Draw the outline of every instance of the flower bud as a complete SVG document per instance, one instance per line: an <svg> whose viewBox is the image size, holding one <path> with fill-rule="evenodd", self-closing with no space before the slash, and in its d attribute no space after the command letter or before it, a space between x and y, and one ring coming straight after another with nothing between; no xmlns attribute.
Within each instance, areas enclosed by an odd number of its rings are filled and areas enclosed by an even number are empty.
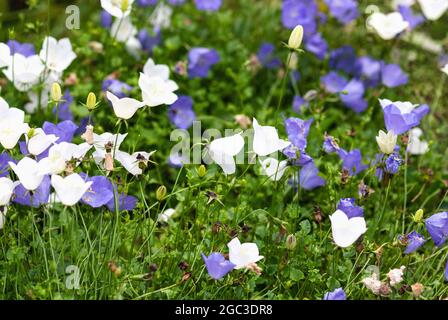
<svg viewBox="0 0 448 320"><path fill-rule="evenodd" d="M423 216L424 212L422 209L418 209L420 210L417 210L414 216L414 222L418 223L422 221Z"/></svg>
<svg viewBox="0 0 448 320"><path fill-rule="evenodd" d="M301 25L297 25L293 30L291 33L288 43L288 47L293 50L295 50L299 49L303 39L303 33L304 31L302 26Z"/></svg>
<svg viewBox="0 0 448 320"><path fill-rule="evenodd" d="M92 145L94 141L93 132L93 128L95 128L91 125L87 125L86 127L86 131L81 135L81 138L85 141L90 145Z"/></svg>
<svg viewBox="0 0 448 320"><path fill-rule="evenodd" d="M204 165L200 165L198 169L198 174L200 178L204 177L206 175L207 171L206 167Z"/></svg>
<svg viewBox="0 0 448 320"><path fill-rule="evenodd" d="M290 57L289 62L288 68L291 70L297 70L298 66L298 54L295 52L293 52Z"/></svg>
<svg viewBox="0 0 448 320"><path fill-rule="evenodd" d="M86 103L86 105L89 111L92 111L96 106L96 95L92 92L91 91L88 95Z"/></svg>
<svg viewBox="0 0 448 320"><path fill-rule="evenodd" d="M162 201L165 198L167 191L166 187L163 185L159 187L156 192L156 198L158 201Z"/></svg>
<svg viewBox="0 0 448 320"><path fill-rule="evenodd" d="M111 153L106 153L105 156L104 162L104 166L107 172L108 171L112 171L114 168L114 162L113 157Z"/></svg>
<svg viewBox="0 0 448 320"><path fill-rule="evenodd" d="M379 134L376 138L376 140L381 151L385 154L389 154L393 153L396 145L397 139L397 135L394 134L393 130L388 131L387 135L384 131L380 130Z"/></svg>
<svg viewBox="0 0 448 320"><path fill-rule="evenodd" d="M129 6L129 1L127 0L122 0L121 3L121 8L122 12L126 12Z"/></svg>
<svg viewBox="0 0 448 320"><path fill-rule="evenodd" d="M297 244L297 240L296 237L292 234L291 234L287 236L286 241L286 248L289 250L294 250Z"/></svg>
<svg viewBox="0 0 448 320"><path fill-rule="evenodd" d="M52 85L51 90L51 96L53 101L55 102L59 102L61 100L62 96L61 89L60 85L56 82L55 81Z"/></svg>

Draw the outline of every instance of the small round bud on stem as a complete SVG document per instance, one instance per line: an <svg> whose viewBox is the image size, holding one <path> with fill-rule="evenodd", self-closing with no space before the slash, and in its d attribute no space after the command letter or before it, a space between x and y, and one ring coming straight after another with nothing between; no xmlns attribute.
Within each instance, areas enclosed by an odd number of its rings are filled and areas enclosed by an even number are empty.
<svg viewBox="0 0 448 320"><path fill-rule="evenodd" d="M289 36L288 47L292 50L298 50L301 45L303 39L303 35L304 31L302 26L301 25L297 25L293 30L291 33L290 38Z"/></svg>
<svg viewBox="0 0 448 320"><path fill-rule="evenodd" d="M424 212L422 209L418 209L420 210L417 210L414 216L414 222L418 223L422 221L423 216Z"/></svg>
<svg viewBox="0 0 448 320"><path fill-rule="evenodd" d="M200 165L198 169L198 174L200 178L204 177L206 175L207 171L206 167L204 165Z"/></svg>
<svg viewBox="0 0 448 320"><path fill-rule="evenodd" d="M292 234L291 234L287 236L286 241L286 248L289 250L294 250L297 244L297 240L296 237Z"/></svg>
<svg viewBox="0 0 448 320"><path fill-rule="evenodd" d="M96 105L96 95L92 92L90 92L87 97L86 105L89 111L91 111L95 109Z"/></svg>
<svg viewBox="0 0 448 320"><path fill-rule="evenodd" d="M167 192L167 188L163 185L159 187L156 192L156 198L158 201L162 201L165 197Z"/></svg>
<svg viewBox="0 0 448 320"><path fill-rule="evenodd" d="M55 102L59 102L61 100L62 96L61 89L60 85L56 82L55 81L52 85L51 90L51 96L53 101Z"/></svg>

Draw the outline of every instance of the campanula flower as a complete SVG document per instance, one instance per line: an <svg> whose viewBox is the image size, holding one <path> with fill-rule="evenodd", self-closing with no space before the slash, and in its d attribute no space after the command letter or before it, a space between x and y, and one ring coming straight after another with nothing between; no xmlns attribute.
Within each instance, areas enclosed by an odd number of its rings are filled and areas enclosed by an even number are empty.
<svg viewBox="0 0 448 320"><path fill-rule="evenodd" d="M103 9L113 16L117 18L121 19L128 16L130 14L134 0L101 0L101 5Z"/></svg>
<svg viewBox="0 0 448 320"><path fill-rule="evenodd" d="M344 77L339 75L336 71L331 71L326 75L321 77L320 80L321 83L325 89L327 91L331 93L337 93L343 91L348 82Z"/></svg>
<svg viewBox="0 0 448 320"><path fill-rule="evenodd" d="M385 125L387 130L393 130L395 134L399 135L404 133L408 131L414 127L419 125L421 120L429 111L429 106L425 104L420 106L407 102L395 101L395 102L385 99L379 99L381 105L383 110L384 116Z"/></svg>
<svg viewBox="0 0 448 320"><path fill-rule="evenodd" d="M14 182L10 179L6 177L0 177L0 206L4 206L8 205L11 199L11 197L15 188L21 182L15 181L17 182Z"/></svg>
<svg viewBox="0 0 448 320"><path fill-rule="evenodd" d="M222 4L222 0L194 0L195 4L197 9L203 11L216 11L220 8Z"/></svg>
<svg viewBox="0 0 448 320"><path fill-rule="evenodd" d="M29 43L21 43L15 40L10 40L6 43L10 49L10 54L12 55L15 53L17 53L27 57L34 55L35 55L35 49L33 44Z"/></svg>
<svg viewBox="0 0 448 320"><path fill-rule="evenodd" d="M9 162L9 165L14 172L17 176L21 184L26 189L32 191L38 188L42 181L48 169L44 166L42 162L38 162L28 157L24 157L16 164L12 162Z"/></svg>
<svg viewBox="0 0 448 320"><path fill-rule="evenodd" d="M208 76L209 71L212 66L220 61L220 56L215 49L201 48L192 48L188 54L188 74L190 78L204 78Z"/></svg>
<svg viewBox="0 0 448 320"><path fill-rule="evenodd" d="M342 288L338 288L331 292L327 292L324 296L323 300L346 300L346 294Z"/></svg>
<svg viewBox="0 0 448 320"><path fill-rule="evenodd" d="M394 152L397 140L397 135L395 135L393 130L388 131L387 135L384 131L380 130L378 136L376 136L376 140L379 147L381 151L385 154L390 154Z"/></svg>
<svg viewBox="0 0 448 320"><path fill-rule="evenodd" d="M123 98L128 96L130 91L134 88L126 83L116 79L111 78L107 78L103 81L102 86L102 91L106 93L108 91L109 91L119 98Z"/></svg>
<svg viewBox="0 0 448 320"><path fill-rule="evenodd" d="M286 28L291 29L295 28L298 25L302 25L306 36L312 35L316 32L317 28L316 16L318 11L317 6L314 1L302 0L284 0L282 6L282 15L281 17L282 23Z"/></svg>
<svg viewBox="0 0 448 320"><path fill-rule="evenodd" d="M285 126L289 141L295 146L301 150L305 150L307 145L307 137L309 133L310 127L314 119L306 120L306 121L299 118L290 117L285 120Z"/></svg>
<svg viewBox="0 0 448 320"><path fill-rule="evenodd" d="M366 225L365 221L363 217L356 217L350 218L342 211L338 209L329 217L331 222L332 233L333 239L337 246L344 248L349 246L353 244L357 239L367 231Z"/></svg>
<svg viewBox="0 0 448 320"><path fill-rule="evenodd" d="M44 71L45 67L38 55L33 55L26 57L17 53L13 55L14 67L12 63L7 64L8 68L4 69L3 72L10 82L14 81L14 85L16 89L20 91L25 92L29 90L38 83L42 73Z"/></svg>
<svg viewBox="0 0 448 320"><path fill-rule="evenodd" d="M357 57L354 49L350 45L346 45L331 51L330 56L329 65L331 69L347 72L345 73L350 74L354 75L357 74L359 66L355 62Z"/></svg>
<svg viewBox="0 0 448 320"><path fill-rule="evenodd" d="M253 142L253 150L257 155L262 156L266 156L275 152L280 151L284 149L291 144L291 142L280 139L276 128L272 126L263 126L259 125L257 119L253 118L254 137Z"/></svg>
<svg viewBox="0 0 448 320"><path fill-rule="evenodd" d="M412 232L404 236L399 236L399 241L400 241L407 245L405 250L404 252L405 254L409 254L414 252L418 250L426 241L424 237L420 234L415 231L412 231Z"/></svg>
<svg viewBox="0 0 448 320"><path fill-rule="evenodd" d="M362 207L355 205L355 199L353 198L341 198L338 204L337 209L342 211L346 214L349 219L355 217L363 217L364 215L364 210Z"/></svg>
<svg viewBox="0 0 448 320"><path fill-rule="evenodd" d="M394 12L386 14L379 12L372 13L367 21L369 26L376 31L376 32L382 39L386 40L390 40L394 38L399 34L408 28L409 24L408 22L404 20L402 15L398 12Z"/></svg>
<svg viewBox="0 0 448 320"><path fill-rule="evenodd" d="M170 106L168 110L168 116L172 124L181 129L188 129L193 123L196 117L195 113L193 109L193 99L189 96L179 96L177 101Z"/></svg>
<svg viewBox="0 0 448 320"><path fill-rule="evenodd" d="M297 112L298 113L302 112L305 107L306 109L309 105L309 102L300 96L299 95L295 95L293 99L293 110Z"/></svg>
<svg viewBox="0 0 448 320"><path fill-rule="evenodd" d="M57 196L63 205L72 206L76 204L80 200L90 187L93 183L93 181L86 182L80 175L76 173L72 173L66 177L62 177L55 174L51 176L51 184L55 190Z"/></svg>
<svg viewBox="0 0 448 320"><path fill-rule="evenodd" d="M207 257L204 253L201 254L203 260L206 266L208 273L213 279L218 280L222 278L231 271L235 268L235 264L225 259L221 253L214 252Z"/></svg>
<svg viewBox="0 0 448 320"><path fill-rule="evenodd" d="M343 88L343 93L339 94L342 101L345 106L353 110L354 112L359 113L365 110L368 106L367 102L363 97L365 90L364 85L361 80L353 79Z"/></svg>
<svg viewBox="0 0 448 320"><path fill-rule="evenodd" d="M390 174L395 174L398 172L399 168L403 163L403 159L400 157L398 153L392 153L394 154L389 155L386 160L385 163L385 171Z"/></svg>
<svg viewBox="0 0 448 320"><path fill-rule="evenodd" d="M116 153L116 158L123 166L127 171L133 175L140 175L143 173L143 169L146 168L150 158L155 152L155 151L150 152L150 153L142 151L134 152L133 154L129 154L125 152L118 150Z"/></svg>
<svg viewBox="0 0 448 320"><path fill-rule="evenodd" d="M263 160L259 160L262 167L263 173L263 174L267 176L273 181L277 181L281 179L287 167L287 161L285 160L279 162L277 159L273 158L267 158Z"/></svg>
<svg viewBox="0 0 448 320"><path fill-rule="evenodd" d="M325 133L323 147L324 151L329 154L338 152L340 149L339 145L337 143L333 137Z"/></svg>
<svg viewBox="0 0 448 320"><path fill-rule="evenodd" d="M325 57L327 53L328 49L328 44L326 40L324 39L320 33L316 33L306 39L305 42L305 49L309 52L313 53L319 60L323 60Z"/></svg>
<svg viewBox="0 0 448 320"><path fill-rule="evenodd" d="M105 10L102 10L100 14L100 20L101 26L105 28L106 29L110 29L111 26L113 22L113 17L110 13Z"/></svg>
<svg viewBox="0 0 448 320"><path fill-rule="evenodd" d="M49 201L51 185L49 176L45 175L42 180L38 187L34 190L32 192L28 190L21 184L16 187L14 191L15 196L13 202L26 206L39 207L39 206L47 204Z"/></svg>
<svg viewBox="0 0 448 320"><path fill-rule="evenodd" d="M418 0L418 1L423 12L423 13L428 20L438 20L448 9L448 0Z"/></svg>
<svg viewBox="0 0 448 320"><path fill-rule="evenodd" d="M257 57L259 61L265 68L270 69L275 69L280 67L281 65L281 60L278 58L274 56L274 54L275 48L273 44L269 43L262 43L258 51L257 56Z"/></svg>
<svg viewBox="0 0 448 320"><path fill-rule="evenodd" d="M215 139L209 144L208 148L209 154L212 160L222 168L225 174L232 174L236 172L236 167L234 158L244 147L244 140L240 133L233 136Z"/></svg>
<svg viewBox="0 0 448 320"><path fill-rule="evenodd" d="M382 62L374 59L368 56L363 56L358 58L356 62L359 66L360 72L360 77L366 87L372 87L376 86L380 83L381 79Z"/></svg>
<svg viewBox="0 0 448 320"><path fill-rule="evenodd" d="M66 142L71 142L75 133L78 128L76 124L69 120L66 120L56 124L46 121L44 123L42 127L44 132L48 135L51 134L55 135L59 139L55 142L57 143Z"/></svg>
<svg viewBox="0 0 448 320"><path fill-rule="evenodd" d="M434 242L436 246L441 247L445 242L448 238L448 212L442 212L435 214L430 217L426 219L425 223L427 230Z"/></svg>
<svg viewBox="0 0 448 320"><path fill-rule="evenodd" d="M399 65L395 64L385 64L383 63L381 71L381 77L383 85L390 88L394 88L408 83L409 79L408 75L404 72L402 70Z"/></svg>
<svg viewBox="0 0 448 320"><path fill-rule="evenodd" d="M153 51L154 47L156 47L161 41L161 34L160 30L155 30L152 35L145 29L143 29L138 32L137 37L141 45L141 49L146 52L151 54Z"/></svg>
<svg viewBox="0 0 448 320"><path fill-rule="evenodd" d="M300 187L306 190L311 190L325 185L325 180L318 175L319 172L313 161L310 161L301 168L299 179Z"/></svg>
<svg viewBox="0 0 448 320"><path fill-rule="evenodd" d="M418 14L414 14L413 10L408 6L402 5L398 5L398 10L402 16L404 20L408 22L409 23L409 27L411 30L421 24L425 21L425 19L422 15Z"/></svg>
<svg viewBox="0 0 448 320"><path fill-rule="evenodd" d="M46 134L43 129L39 128L35 129L31 129L29 133L25 136L26 138L27 144L26 144L28 152L32 155L37 156L44 152L48 148L55 143L60 138L53 134ZM33 135L29 137L31 131Z"/></svg>
<svg viewBox="0 0 448 320"><path fill-rule="evenodd" d="M235 265L235 269L247 268L250 264L255 263L264 258L264 257L259 255L259 251L258 247L256 243L243 243L242 245L238 238L233 238L227 245L229 249L229 259L231 263Z"/></svg>
<svg viewBox="0 0 448 320"><path fill-rule="evenodd" d="M427 141L423 141L419 139L423 135L423 131L419 128L415 127L417 128L412 128L409 132L409 140L408 145L406 151L413 155L420 155L424 154L429 151L429 145Z"/></svg>
<svg viewBox="0 0 448 320"><path fill-rule="evenodd" d="M49 69L57 73L61 73L62 72L69 67L72 62L76 57L76 55L72 49L71 43L69 39L65 38L58 40L52 37L45 37L42 48L40 52L40 57L47 67Z"/></svg>
<svg viewBox="0 0 448 320"><path fill-rule="evenodd" d="M355 175L364 170L369 166L362 164L362 155L360 150L359 149L355 149L348 152L341 148L337 152L343 163L342 165L343 169L348 170L350 176L351 176Z"/></svg>
<svg viewBox="0 0 448 320"><path fill-rule="evenodd" d="M88 189L81 198L81 202L82 202L94 208L97 208L107 204L114 197L113 190L113 186L111 182L107 177L103 176L93 176L89 177L84 173L80 173L80 175L85 182L93 182Z"/></svg>
<svg viewBox="0 0 448 320"><path fill-rule="evenodd" d="M124 194L125 193L120 193L118 198L119 210L120 211L130 211L134 209L137 204L138 200L136 197ZM106 205L108 209L112 212L115 212L115 195Z"/></svg>
<svg viewBox="0 0 448 320"><path fill-rule="evenodd" d="M329 8L330 12L339 22L343 24L347 24L354 20L359 16L358 5L355 0L325 0L325 2Z"/></svg>

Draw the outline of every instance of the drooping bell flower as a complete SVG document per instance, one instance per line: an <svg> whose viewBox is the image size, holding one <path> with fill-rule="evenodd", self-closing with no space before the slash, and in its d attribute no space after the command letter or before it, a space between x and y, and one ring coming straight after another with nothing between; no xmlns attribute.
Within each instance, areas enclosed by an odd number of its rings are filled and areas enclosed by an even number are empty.
<svg viewBox="0 0 448 320"><path fill-rule="evenodd" d="M425 223L427 230L434 242L436 246L441 247L445 242L448 238L448 212L442 212L435 214L430 217L426 219Z"/></svg>
<svg viewBox="0 0 448 320"><path fill-rule="evenodd" d="M221 253L213 252L208 257L202 253L201 255L204 262L206 266L208 273L213 279L218 280L222 278L235 268L235 264L232 263L224 258L224 257Z"/></svg>

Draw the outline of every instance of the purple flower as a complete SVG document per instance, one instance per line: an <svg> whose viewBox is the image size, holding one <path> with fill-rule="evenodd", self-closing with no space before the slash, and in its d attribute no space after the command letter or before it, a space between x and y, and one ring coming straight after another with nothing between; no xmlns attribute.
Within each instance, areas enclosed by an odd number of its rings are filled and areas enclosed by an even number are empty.
<svg viewBox="0 0 448 320"><path fill-rule="evenodd" d="M127 97L129 93L132 89L133 88L129 85L116 79L112 79L108 78L110 79L105 79L102 84L102 91L104 92L109 91L118 97L118 98L122 98Z"/></svg>
<svg viewBox="0 0 448 320"><path fill-rule="evenodd" d="M97 208L108 204L108 202L114 199L113 185L107 177L103 176L95 176L89 177L84 173L80 173L80 176L87 182L91 181L93 182L91 186L81 198L81 202L90 206L94 208Z"/></svg>
<svg viewBox="0 0 448 320"><path fill-rule="evenodd" d="M169 106L168 112L168 116L172 124L181 129L188 129L192 124L195 119L195 113L193 109L193 101L191 97L187 96L179 96L177 101L173 104Z"/></svg>
<svg viewBox="0 0 448 320"><path fill-rule="evenodd" d="M362 155L360 150L359 149L355 149L349 152L341 148L338 150L338 154L341 159L343 163L342 165L343 169L348 170L350 176L351 176L355 175L364 170L369 166L362 164Z"/></svg>
<svg viewBox="0 0 448 320"><path fill-rule="evenodd" d="M337 208L337 209L341 210L346 214L349 219L355 217L363 217L364 215L364 210L362 207L355 205L355 199L353 198L341 198L339 202Z"/></svg>
<svg viewBox="0 0 448 320"><path fill-rule="evenodd" d="M315 33L315 34L307 38L305 42L305 46L306 50L314 54L319 60L323 60L324 59L326 55L328 50L328 46L327 42L322 36L320 33Z"/></svg>
<svg viewBox="0 0 448 320"><path fill-rule="evenodd" d="M384 120L387 131L393 130L395 134L399 135L409 130L414 127L419 125L422 118L430 111L429 106L425 104L415 108L411 103L407 102L393 102L389 100L385 99L380 101L384 115Z"/></svg>
<svg viewBox="0 0 448 320"><path fill-rule="evenodd" d="M233 270L236 265L225 259L221 253L213 252L208 257L202 253L201 255L206 266L208 273L213 279L218 280L222 278L231 271Z"/></svg>
<svg viewBox="0 0 448 320"><path fill-rule="evenodd" d="M302 112L303 108L307 108L309 106L309 102L304 99L300 96L299 95L295 95L293 99L293 110L298 113Z"/></svg>
<svg viewBox="0 0 448 320"><path fill-rule="evenodd" d="M352 79L343 89L344 93L340 93L340 97L345 106L353 110L354 112L359 113L365 110L368 106L367 101L363 97L365 90L364 86L362 82L356 79Z"/></svg>
<svg viewBox="0 0 448 320"><path fill-rule="evenodd" d="M402 158L396 153L392 153L394 154L389 155L386 160L385 163L385 171L390 174L395 174L398 172L399 168L403 162Z"/></svg>
<svg viewBox="0 0 448 320"><path fill-rule="evenodd" d="M86 130L86 126L88 125L89 121L89 116L85 116L87 117L83 117L80 121L78 129L75 132L75 136L82 135ZM92 126L94 124L92 120L91 119L90 123Z"/></svg>
<svg viewBox="0 0 448 320"><path fill-rule="evenodd" d="M46 121L44 123L42 127L44 132L47 134L53 134L55 135L60 138L56 141L56 143L67 142L71 142L75 133L75 131L79 128L76 124L69 120L68 120L60 122L56 125L50 122Z"/></svg>
<svg viewBox="0 0 448 320"><path fill-rule="evenodd" d="M222 4L222 0L194 0L195 4L197 9L203 11L216 11L220 8Z"/></svg>
<svg viewBox="0 0 448 320"><path fill-rule="evenodd" d="M136 2L138 6L142 7L153 6L157 4L158 0L137 0Z"/></svg>
<svg viewBox="0 0 448 320"><path fill-rule="evenodd" d="M355 62L357 58L353 47L346 45L334 50L330 52L330 57L329 64L330 68L340 71L343 71L349 74L356 75L360 66L357 66Z"/></svg>
<svg viewBox="0 0 448 320"><path fill-rule="evenodd" d="M143 30L140 30L137 36L138 39L142 47L142 50L148 53L152 53L154 48L155 47L160 43L161 39L161 33L160 31L156 31L155 30L154 35L150 35L146 29L141 29Z"/></svg>
<svg viewBox="0 0 448 320"><path fill-rule="evenodd" d="M326 75L321 77L320 80L321 83L325 89L327 91L331 93L335 93L343 91L344 87L346 86L348 82L344 77L340 76L337 72L332 71Z"/></svg>
<svg viewBox="0 0 448 320"><path fill-rule="evenodd" d="M138 201L137 197L127 195L123 193L122 192L119 196L118 202L119 206L119 211L129 210L127 211L129 211L134 209ZM115 210L115 197L114 195L110 201L106 204L107 208L112 212L116 211Z"/></svg>
<svg viewBox="0 0 448 320"><path fill-rule="evenodd" d="M415 15L411 7L404 5L398 5L398 10L402 16L404 20L408 22L411 30L421 24L425 21L425 20L424 16L419 14Z"/></svg>
<svg viewBox="0 0 448 320"><path fill-rule="evenodd" d="M309 133L310 127L314 119L312 119L305 121L299 118L292 117L285 120L285 126L288 136L289 141L294 145L301 150L305 150L307 143L307 137Z"/></svg>
<svg viewBox="0 0 448 320"><path fill-rule="evenodd" d="M62 102L53 108L53 114L58 114L58 119L61 120L68 120L73 121L74 119L73 115L70 109L70 106L73 102L73 98L70 93L68 89L66 89L66 90L63 97L62 98Z"/></svg>
<svg viewBox="0 0 448 320"><path fill-rule="evenodd" d="M260 47L259 52L258 50L257 56L261 64L268 69L272 69L279 68L281 65L281 60L278 58L274 56L274 52L275 48L273 44L269 43L263 43Z"/></svg>
<svg viewBox="0 0 448 320"><path fill-rule="evenodd" d="M448 259L447 261L444 274L445 280L448 281Z"/></svg>
<svg viewBox="0 0 448 320"><path fill-rule="evenodd" d="M359 58L358 58L356 63L359 65L360 72L360 76L364 81L364 85L371 87L378 85L381 80L381 74L382 62L374 59L368 56L364 56Z"/></svg>
<svg viewBox="0 0 448 320"><path fill-rule="evenodd" d="M8 163L10 161L15 163L14 159L6 152L2 152L0 155L0 177L6 177L9 175L9 171L10 167Z"/></svg>
<svg viewBox="0 0 448 320"><path fill-rule="evenodd" d="M381 79L383 84L387 87L392 88L407 84L409 79L408 75L404 72L401 69L399 65L395 64L383 64L381 72Z"/></svg>
<svg viewBox="0 0 448 320"><path fill-rule="evenodd" d="M339 145L337 144L335 140L332 136L325 134L324 139L323 148L325 152L329 154L338 152L340 149Z"/></svg>
<svg viewBox="0 0 448 320"><path fill-rule="evenodd" d="M317 167L315 166L314 162L310 162L305 165L304 165L300 171L300 175L299 179L300 185L303 189L307 190L311 190L315 188L320 187L325 185L325 180L319 176L318 175L319 172Z"/></svg>
<svg viewBox="0 0 448 320"><path fill-rule="evenodd" d="M203 48L194 48L189 51L188 56L188 73L190 78L194 78L196 77L200 78L204 78L208 76L209 68L220 61L220 57L217 51L213 49Z"/></svg>
<svg viewBox="0 0 448 320"><path fill-rule="evenodd" d="M448 238L448 212L442 212L435 214L428 218L425 222L426 227L428 232L433 240L435 245L439 247L443 245Z"/></svg>
<svg viewBox="0 0 448 320"><path fill-rule="evenodd" d="M14 192L15 196L13 202L23 205L28 206L38 207L41 205L47 204L49 200L50 192L50 186L51 184L49 175L45 175L41 183L37 189L31 192L26 189L20 184L15 188Z"/></svg>
<svg viewBox="0 0 448 320"><path fill-rule="evenodd" d="M308 163L313 161L312 157L308 155L305 151L301 150L297 147L292 144L291 144L283 150L282 153L289 158L294 165L303 166L307 164Z"/></svg>
<svg viewBox="0 0 448 320"><path fill-rule="evenodd" d="M110 28L113 22L113 18L111 14L108 12L104 10L102 10L100 14L100 20L101 26L107 29L111 29Z"/></svg>
<svg viewBox="0 0 448 320"><path fill-rule="evenodd" d="M171 5L175 5L173 6L184 4L186 0L168 0L168 3Z"/></svg>
<svg viewBox="0 0 448 320"><path fill-rule="evenodd" d="M414 252L418 250L426 241L424 237L420 234L415 231L412 231L412 232L408 234L405 236L399 236L399 240L404 242L408 245L407 246L404 252L405 254L409 254Z"/></svg>
<svg viewBox="0 0 448 320"><path fill-rule="evenodd" d="M347 24L356 19L359 15L358 6L356 1L352 0L325 0L325 2L328 6L331 14L340 22L344 24Z"/></svg>
<svg viewBox="0 0 448 320"><path fill-rule="evenodd" d="M12 55L16 53L21 54L26 57L30 56L35 55L35 49L33 44L29 43L21 43L15 40L10 40L6 43L10 49L11 56Z"/></svg>
<svg viewBox="0 0 448 320"><path fill-rule="evenodd" d="M304 0L284 0L282 7L282 23L286 28L291 29L298 25L302 25L304 29L305 37L309 36L315 33L317 30L316 16L318 11L317 6L314 1Z"/></svg>
<svg viewBox="0 0 448 320"><path fill-rule="evenodd" d="M168 164L172 167L179 168L183 167L184 164L186 164L190 163L190 159L186 156L185 156L180 153L171 153L168 159Z"/></svg>
<svg viewBox="0 0 448 320"><path fill-rule="evenodd" d="M331 292L327 292L324 296L323 300L346 300L346 294L342 288L338 288Z"/></svg>

